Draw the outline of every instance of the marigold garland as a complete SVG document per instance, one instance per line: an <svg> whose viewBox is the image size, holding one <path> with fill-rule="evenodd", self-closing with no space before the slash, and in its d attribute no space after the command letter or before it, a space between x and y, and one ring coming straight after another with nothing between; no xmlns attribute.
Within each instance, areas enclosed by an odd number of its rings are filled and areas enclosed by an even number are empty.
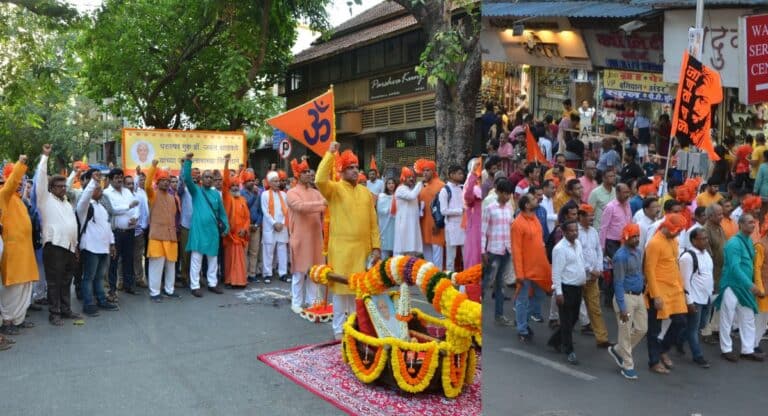
<svg viewBox="0 0 768 416"><path fill-rule="evenodd" d="M440 302L441 298L447 287L452 285L450 280L445 279L445 280L440 281L435 289L434 288L435 293L431 303L436 311L441 310L440 306Z"/></svg>
<svg viewBox="0 0 768 416"><path fill-rule="evenodd" d="M457 273L452 276L452 280L455 285L465 285L472 284L480 282L482 275L482 264L478 264L458 273Z"/></svg>
<svg viewBox="0 0 768 416"><path fill-rule="evenodd" d="M376 352L373 357L373 361L370 366L366 366L360 357L360 353L357 348L357 341L351 335L347 335L345 341L345 347L347 356L345 361L349 364L357 378L367 384L372 382L378 379L386 365L388 358L386 348L382 346L376 348Z"/></svg>
<svg viewBox="0 0 768 416"><path fill-rule="evenodd" d="M464 385L466 376L465 375L467 368L468 359L467 358L470 352L460 353L461 354L448 353L442 358L441 379L443 388L446 398L452 398L457 397L461 392ZM458 359L458 365L454 364Z"/></svg>
<svg viewBox="0 0 768 416"><path fill-rule="evenodd" d="M465 382L466 385L472 385L476 374L477 361L477 357L475 349L471 348L468 352L468 359L466 375Z"/></svg>
<svg viewBox="0 0 768 416"><path fill-rule="evenodd" d="M391 363L395 379L398 385L401 389L410 393L419 393L426 389L429 385L433 377L440 360L435 355L436 348L427 350L422 362L421 367L415 376L411 376L407 369L406 360L404 356L405 353L397 346L393 346L391 357Z"/></svg>

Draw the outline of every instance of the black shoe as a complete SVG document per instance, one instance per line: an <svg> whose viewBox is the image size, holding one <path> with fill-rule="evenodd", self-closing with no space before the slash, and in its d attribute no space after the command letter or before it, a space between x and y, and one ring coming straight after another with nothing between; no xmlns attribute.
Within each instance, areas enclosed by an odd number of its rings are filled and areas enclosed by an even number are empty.
<svg viewBox="0 0 768 416"><path fill-rule="evenodd" d="M265 284L270 284L271 282L271 276L264 276L264 280L263 278Z"/></svg>
<svg viewBox="0 0 768 416"><path fill-rule="evenodd" d="M710 368L710 363L702 357L696 357L698 358L694 358L693 362L700 366L698 367L705 368Z"/></svg>
<svg viewBox="0 0 768 416"><path fill-rule="evenodd" d="M42 311L43 307L34 303L31 303L28 308L28 310L35 311Z"/></svg>
<svg viewBox="0 0 768 416"><path fill-rule="evenodd" d="M163 290L162 293L163 296L168 298L175 299L180 299L181 297L179 294L175 293L176 292L170 294Z"/></svg>
<svg viewBox="0 0 768 416"><path fill-rule="evenodd" d="M594 335L593 329L592 328L590 324L586 325L581 327L581 334L586 335Z"/></svg>
<svg viewBox="0 0 768 416"><path fill-rule="evenodd" d="M162 300L161 295L157 295L155 296L150 296L151 301L154 303L162 303Z"/></svg>
<svg viewBox="0 0 768 416"><path fill-rule="evenodd" d="M208 288L209 291L218 294L223 294L223 290L219 287L217 286L213 286Z"/></svg>
<svg viewBox="0 0 768 416"><path fill-rule="evenodd" d="M282 282L291 283L292 280L290 276L286 274L286 275L281 276L280 279Z"/></svg>
<svg viewBox="0 0 768 416"><path fill-rule="evenodd" d="M124 292L131 295L138 295L134 288L124 288Z"/></svg>
<svg viewBox="0 0 768 416"><path fill-rule="evenodd" d="M755 347L754 350L755 353L763 354L764 353L762 349L759 347Z"/></svg>
<svg viewBox="0 0 768 416"><path fill-rule="evenodd" d="M83 312L86 316L91 317L95 317L99 316L99 314L98 310L94 307L93 309L86 309L84 308Z"/></svg>
<svg viewBox="0 0 768 416"><path fill-rule="evenodd" d="M106 302L98 305L99 308L105 310L111 311L115 311L119 310L119 306L115 304L107 302Z"/></svg>
<svg viewBox="0 0 768 416"><path fill-rule="evenodd" d="M60 315L62 319L68 319L77 320L82 319L82 316L81 315L74 312L70 311L71 312L63 313Z"/></svg>
<svg viewBox="0 0 768 416"><path fill-rule="evenodd" d="M198 297L199 298L203 296L203 295L200 289L193 289L192 291L191 289L191 293L194 297Z"/></svg>
<svg viewBox="0 0 768 416"><path fill-rule="evenodd" d="M17 335L20 333L20 329L15 325L11 324L7 325L4 325L0 326L0 334L7 335Z"/></svg>

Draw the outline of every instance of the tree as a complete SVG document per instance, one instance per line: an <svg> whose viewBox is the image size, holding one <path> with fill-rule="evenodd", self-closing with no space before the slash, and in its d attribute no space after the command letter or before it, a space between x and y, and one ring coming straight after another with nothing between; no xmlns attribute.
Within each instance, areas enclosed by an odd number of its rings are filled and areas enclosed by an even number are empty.
<svg viewBox="0 0 768 416"><path fill-rule="evenodd" d="M97 104L79 94L80 81L76 76L80 65L72 51L77 37L77 25L60 25L59 18L0 1L0 81L0 159L15 160L19 154L28 154L32 161L39 153L43 143L53 143L55 149L53 158L59 168L69 165L73 156L79 158L98 147L97 138L101 137L104 131L115 131L117 122L102 122Z"/></svg>
<svg viewBox="0 0 768 416"><path fill-rule="evenodd" d="M480 23L479 16L479 2L471 0L393 0L413 15L430 41L421 56L421 62L417 70L421 75L426 76L429 84L435 86L435 113L437 148L437 161L443 174L447 174L448 167L454 164L464 165L470 156L476 117L476 108L481 82L481 50L479 40Z"/></svg>
<svg viewBox="0 0 768 416"><path fill-rule="evenodd" d="M270 101L269 95L254 93L267 89L282 77L291 58L290 50L296 36L298 19L306 19L314 29L328 29L324 7L331 0L279 0L247 1L201 0L197 1L175 0L160 2L148 0L125 1L107 0L96 16L92 27L82 39L81 47L84 61L87 92L93 98L112 97L116 100L110 109L141 125L165 128L195 127L200 129L235 130L262 120L262 99Z"/></svg>

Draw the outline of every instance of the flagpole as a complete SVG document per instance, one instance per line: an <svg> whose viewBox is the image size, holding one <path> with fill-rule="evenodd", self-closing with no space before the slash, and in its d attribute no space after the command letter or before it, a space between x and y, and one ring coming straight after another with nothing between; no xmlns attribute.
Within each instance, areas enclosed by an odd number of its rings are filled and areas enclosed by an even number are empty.
<svg viewBox="0 0 768 416"><path fill-rule="evenodd" d="M697 0L696 4L695 21L695 26L694 30L698 31L702 29L703 23L704 0ZM689 39L688 50L691 55L692 56L699 61L701 61L701 57L702 49L701 44L694 48L694 40L689 31ZM672 157L671 152L674 138L670 137L669 142L666 165L665 174L664 186L667 186L670 164ZM678 80L680 83L682 80Z"/></svg>

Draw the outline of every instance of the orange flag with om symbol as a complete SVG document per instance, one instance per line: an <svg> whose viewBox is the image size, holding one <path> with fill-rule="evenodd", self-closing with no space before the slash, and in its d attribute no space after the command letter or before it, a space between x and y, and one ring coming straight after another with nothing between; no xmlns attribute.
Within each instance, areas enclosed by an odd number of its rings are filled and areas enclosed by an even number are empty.
<svg viewBox="0 0 768 416"><path fill-rule="evenodd" d="M321 157L323 157L335 139L335 117L334 96L333 89L301 105L267 120L267 123L273 127L282 131Z"/></svg>

